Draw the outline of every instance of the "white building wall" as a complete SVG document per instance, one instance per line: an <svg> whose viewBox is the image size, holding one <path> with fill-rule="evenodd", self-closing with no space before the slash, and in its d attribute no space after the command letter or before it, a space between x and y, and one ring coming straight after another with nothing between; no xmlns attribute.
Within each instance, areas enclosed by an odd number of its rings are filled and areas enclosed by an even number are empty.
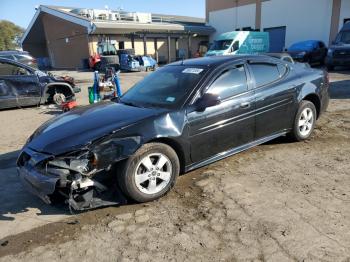
<svg viewBox="0 0 350 262"><path fill-rule="evenodd" d="M350 0L342 0L341 3L341 7L339 23L339 31L343 25L344 21L344 19L350 18Z"/></svg>
<svg viewBox="0 0 350 262"><path fill-rule="evenodd" d="M238 28L246 27L250 27L255 28L255 23L256 5L254 4L249 5L241 6L237 8L232 8L209 12L209 24L215 28L216 32L211 36L210 41L214 40L219 34L223 33L236 30Z"/></svg>
<svg viewBox="0 0 350 262"><path fill-rule="evenodd" d="M316 40L321 40L328 44L329 39L332 11L332 1L328 0L272 0L270 1L262 2L262 14L261 29L275 27L286 26L286 47L289 47L294 42L313 39ZM350 2L350 0L343 0L343 2Z"/></svg>

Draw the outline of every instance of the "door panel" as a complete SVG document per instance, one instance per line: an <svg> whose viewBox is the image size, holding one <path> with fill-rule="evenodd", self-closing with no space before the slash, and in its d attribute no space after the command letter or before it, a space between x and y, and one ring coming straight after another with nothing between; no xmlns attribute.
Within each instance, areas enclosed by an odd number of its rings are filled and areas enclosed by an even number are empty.
<svg viewBox="0 0 350 262"><path fill-rule="evenodd" d="M284 83L280 82L280 83L256 90L255 94L256 100L256 139L271 135L274 133L279 132L292 127L294 116L296 96L296 86L291 83L287 82Z"/></svg>
<svg viewBox="0 0 350 262"><path fill-rule="evenodd" d="M5 81L1 79L1 75L0 78L0 109L7 108L15 107L17 103L16 100L16 98L14 94L11 89L7 86Z"/></svg>
<svg viewBox="0 0 350 262"><path fill-rule="evenodd" d="M3 77L4 80L9 88L13 90L14 95L18 97L18 101L20 106L34 105L39 103L41 95L41 92L40 85L36 76L32 75L27 75L29 76L7 76Z"/></svg>
<svg viewBox="0 0 350 262"><path fill-rule="evenodd" d="M267 63L269 64L254 62L249 65L251 72L254 77L257 86L255 90L256 114L256 131L255 138L257 139L268 136L281 131L291 128L294 119L295 109L296 108L295 104L297 100L296 95L297 95L295 81L299 78L293 77L293 73L285 66L281 64ZM259 87L258 83L263 83L265 84ZM265 82L269 79L269 83Z"/></svg>
<svg viewBox="0 0 350 262"><path fill-rule="evenodd" d="M21 106L34 105L39 103L41 95L41 87L37 76L29 71L27 69L12 63L2 62L4 63L0 63L0 80L3 86L3 102L7 101L12 106Z"/></svg>
<svg viewBox="0 0 350 262"><path fill-rule="evenodd" d="M191 112L187 114L189 125L189 138L191 145L191 156L193 162L197 162L219 153L226 151L229 149L251 142L254 138L254 129L255 125L254 112L254 92L251 91L238 97L223 102L219 105L208 108L203 112Z"/></svg>

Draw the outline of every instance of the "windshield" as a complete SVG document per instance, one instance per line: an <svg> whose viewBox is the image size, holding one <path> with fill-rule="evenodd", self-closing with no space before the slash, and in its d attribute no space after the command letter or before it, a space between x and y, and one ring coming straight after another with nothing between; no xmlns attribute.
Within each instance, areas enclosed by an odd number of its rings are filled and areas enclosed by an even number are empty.
<svg viewBox="0 0 350 262"><path fill-rule="evenodd" d="M350 44L350 31L342 31L344 32L340 32L337 37L336 41L337 43L341 43Z"/></svg>
<svg viewBox="0 0 350 262"><path fill-rule="evenodd" d="M121 98L121 102L143 107L155 107L176 108L183 104L191 92L197 85L204 75L205 71L204 68L199 67L179 66L166 66L150 74L127 91Z"/></svg>
<svg viewBox="0 0 350 262"><path fill-rule="evenodd" d="M293 44L288 50L289 51L309 51L313 49L316 45L315 42L307 41L305 42L301 42Z"/></svg>
<svg viewBox="0 0 350 262"><path fill-rule="evenodd" d="M229 40L224 40L214 41L214 42L211 46L209 50L211 51L212 50L227 50L230 46L233 40L234 39L227 39Z"/></svg>

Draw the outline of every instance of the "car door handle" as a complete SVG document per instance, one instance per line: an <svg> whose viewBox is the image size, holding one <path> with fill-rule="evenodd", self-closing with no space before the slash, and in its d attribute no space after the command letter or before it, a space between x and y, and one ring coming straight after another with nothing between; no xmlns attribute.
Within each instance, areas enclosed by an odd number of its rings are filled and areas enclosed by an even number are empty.
<svg viewBox="0 0 350 262"><path fill-rule="evenodd" d="M240 104L240 107L243 108L250 108L250 103L248 102L244 102Z"/></svg>

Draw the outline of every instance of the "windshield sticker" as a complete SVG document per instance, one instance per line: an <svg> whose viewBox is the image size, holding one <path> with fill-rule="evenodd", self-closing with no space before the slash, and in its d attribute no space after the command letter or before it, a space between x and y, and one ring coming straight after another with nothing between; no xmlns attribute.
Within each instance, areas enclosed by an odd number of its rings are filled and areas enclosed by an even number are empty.
<svg viewBox="0 0 350 262"><path fill-rule="evenodd" d="M204 69L196 68L187 68L183 70L182 73L196 74L200 74L203 70Z"/></svg>
<svg viewBox="0 0 350 262"><path fill-rule="evenodd" d="M174 102L175 101L175 97L167 97L166 100L168 102Z"/></svg>

